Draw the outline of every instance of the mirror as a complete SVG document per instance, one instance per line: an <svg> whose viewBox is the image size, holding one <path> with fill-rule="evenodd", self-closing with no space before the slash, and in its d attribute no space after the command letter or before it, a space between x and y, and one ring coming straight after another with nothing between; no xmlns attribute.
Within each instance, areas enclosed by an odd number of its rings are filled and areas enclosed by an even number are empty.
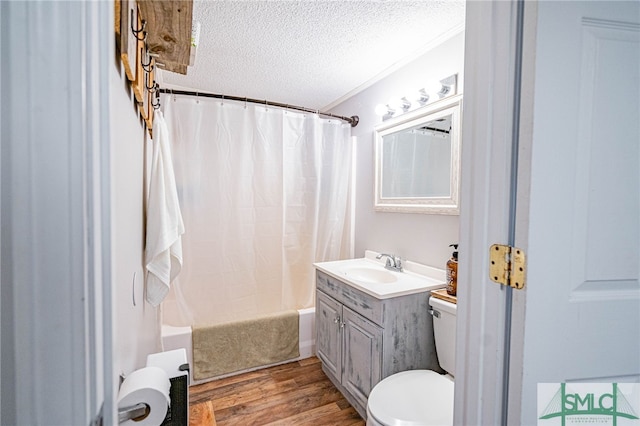
<svg viewBox="0 0 640 426"><path fill-rule="evenodd" d="M380 211L433 214L459 214L460 121L461 101L463 96L459 95L443 99L386 121L375 127L375 155L376 159L375 200L375 210Z"/></svg>

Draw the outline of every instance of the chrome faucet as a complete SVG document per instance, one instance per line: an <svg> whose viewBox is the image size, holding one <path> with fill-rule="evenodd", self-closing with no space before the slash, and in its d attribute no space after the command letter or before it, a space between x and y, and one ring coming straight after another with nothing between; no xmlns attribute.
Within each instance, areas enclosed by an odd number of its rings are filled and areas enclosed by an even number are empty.
<svg viewBox="0 0 640 426"><path fill-rule="evenodd" d="M381 259L382 257L386 257L386 263L385 268L391 270L399 272L403 272L402 263L402 259L399 257L394 256L396 255L391 255L383 253L382 253L377 256L376 255L376 259Z"/></svg>

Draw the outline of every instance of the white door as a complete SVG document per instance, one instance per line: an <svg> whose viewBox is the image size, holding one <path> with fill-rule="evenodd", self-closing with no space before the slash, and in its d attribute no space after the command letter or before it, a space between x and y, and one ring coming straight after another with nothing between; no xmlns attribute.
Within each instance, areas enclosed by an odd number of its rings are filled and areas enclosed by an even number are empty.
<svg viewBox="0 0 640 426"><path fill-rule="evenodd" d="M521 148L522 166L530 169L530 180L518 184L518 214L529 220L519 220L516 230L516 246L525 247L528 261L526 290L514 297L514 333L525 333L512 338L511 383L521 385L521 411L519 420L517 410L509 416L513 424L558 424L540 420L540 407L553 401L537 401L538 383L613 382L638 382L640 378L640 31L640 2L600 2L582 1L578 2L539 2L535 8L525 10L525 22L535 25L535 45L525 43L524 55L535 55L535 61L525 62L523 77L524 92L533 95L523 101ZM637 411L640 397L637 392L630 403ZM527 62L536 67L527 69Z"/></svg>
<svg viewBox="0 0 640 426"><path fill-rule="evenodd" d="M639 56L640 2L525 2L522 68L522 84L517 84L518 2L468 2L466 15L464 105L462 142L461 235L458 295L455 423L461 425L518 425L553 424L559 417L543 420L537 405L537 383L640 381L640 159ZM524 249L528 258L526 289L514 292L489 280L488 273L488 248L493 243L506 244L514 237L514 245ZM516 87L521 88L521 122L514 133L514 106L518 99ZM509 202L513 176L517 176L517 205ZM511 175L512 158L517 158L517 174ZM512 145L513 133L519 134L519 146ZM515 223L515 233L511 235L509 223Z"/></svg>

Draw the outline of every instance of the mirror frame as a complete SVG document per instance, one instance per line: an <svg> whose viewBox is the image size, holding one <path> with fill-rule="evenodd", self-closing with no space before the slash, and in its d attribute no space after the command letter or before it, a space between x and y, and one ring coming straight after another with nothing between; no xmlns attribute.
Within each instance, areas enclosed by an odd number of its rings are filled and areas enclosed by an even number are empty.
<svg viewBox="0 0 640 426"><path fill-rule="evenodd" d="M396 117L390 119L374 127L375 141L375 198L374 207L375 211L410 213L459 215L460 150L461 140L461 121L462 95L455 95L437 101ZM384 178L382 169L383 159L382 145L384 136L415 127L447 115L452 115L451 127L451 156L450 197L382 197L382 179Z"/></svg>

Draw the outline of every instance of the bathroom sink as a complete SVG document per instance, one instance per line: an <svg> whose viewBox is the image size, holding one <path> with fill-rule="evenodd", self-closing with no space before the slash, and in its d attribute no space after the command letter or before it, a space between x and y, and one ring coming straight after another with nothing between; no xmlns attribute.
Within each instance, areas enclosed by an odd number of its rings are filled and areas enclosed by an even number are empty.
<svg viewBox="0 0 640 426"><path fill-rule="evenodd" d="M385 269L385 262L377 258L379 253L367 250L364 258L360 258L314 263L315 267L320 271L353 287L379 299L384 299L442 288L446 286L446 275L444 270L418 264L409 260L403 261L404 271L398 272Z"/></svg>
<svg viewBox="0 0 640 426"><path fill-rule="evenodd" d="M373 283L392 283L397 281L398 279L394 274L388 271L382 269L365 267L350 267L343 270L346 276L358 280L365 281Z"/></svg>

